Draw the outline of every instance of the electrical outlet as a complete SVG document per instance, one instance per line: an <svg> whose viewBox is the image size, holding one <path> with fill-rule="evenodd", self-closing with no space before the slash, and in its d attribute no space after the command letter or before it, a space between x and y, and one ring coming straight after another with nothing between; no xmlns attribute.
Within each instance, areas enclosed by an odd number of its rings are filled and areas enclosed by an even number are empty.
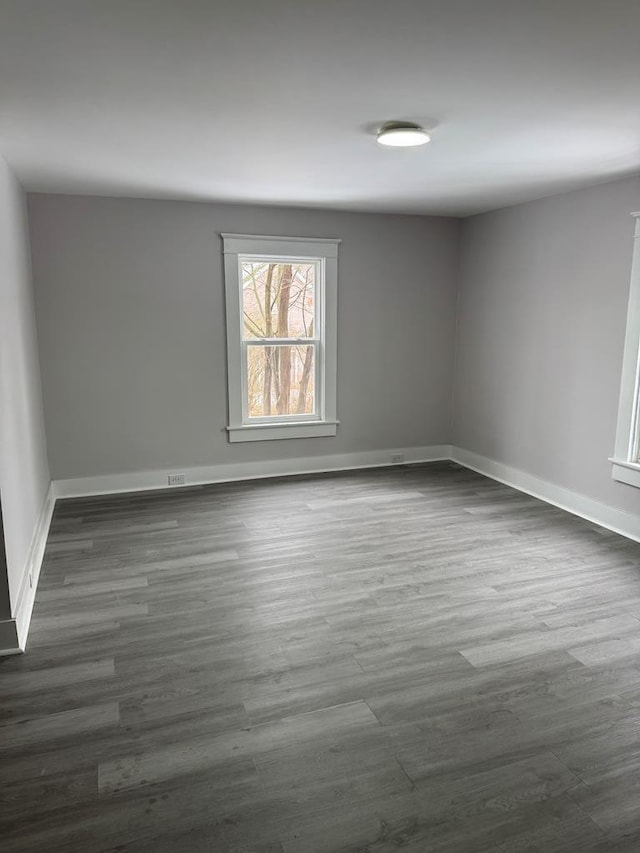
<svg viewBox="0 0 640 853"><path fill-rule="evenodd" d="M185 474L172 474L168 476L168 486L182 485L186 484L185 483Z"/></svg>
<svg viewBox="0 0 640 853"><path fill-rule="evenodd" d="M391 464L400 464L404 463L405 459L405 454L400 452L391 454Z"/></svg>

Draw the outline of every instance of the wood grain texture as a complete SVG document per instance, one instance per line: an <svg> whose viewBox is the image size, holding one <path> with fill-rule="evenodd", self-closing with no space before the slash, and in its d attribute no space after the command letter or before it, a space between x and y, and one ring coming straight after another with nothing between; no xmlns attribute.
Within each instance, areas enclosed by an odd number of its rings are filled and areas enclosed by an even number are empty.
<svg viewBox="0 0 640 853"><path fill-rule="evenodd" d="M640 546L448 462L424 465L64 501L56 509L36 601L28 654L0 661L0 836L5 853L212 852L221 853L384 853L400 849L416 853L631 853L640 849L640 666Z"/></svg>

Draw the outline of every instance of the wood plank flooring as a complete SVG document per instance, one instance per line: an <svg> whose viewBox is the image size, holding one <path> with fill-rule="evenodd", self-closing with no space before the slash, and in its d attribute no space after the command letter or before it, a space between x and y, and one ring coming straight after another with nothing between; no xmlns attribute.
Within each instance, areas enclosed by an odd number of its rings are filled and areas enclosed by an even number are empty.
<svg viewBox="0 0 640 853"><path fill-rule="evenodd" d="M60 502L56 508L35 606L28 654L0 660L0 845L5 853L153 853L384 853L401 849L410 853L634 853L640 850L640 546L450 463L433 464Z"/></svg>

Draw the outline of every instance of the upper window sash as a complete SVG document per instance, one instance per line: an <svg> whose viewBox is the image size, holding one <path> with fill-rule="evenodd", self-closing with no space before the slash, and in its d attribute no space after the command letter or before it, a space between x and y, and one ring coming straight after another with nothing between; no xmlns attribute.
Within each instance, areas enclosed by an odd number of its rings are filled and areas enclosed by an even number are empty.
<svg viewBox="0 0 640 853"><path fill-rule="evenodd" d="M285 339L274 336L250 336L246 334L243 300L244 291L243 282L243 266L244 262L294 264L309 265L314 267L314 334L310 336L290 337L286 339L291 344L295 344L324 338L324 313L323 309L325 294L325 263L323 257L294 256L283 256L278 254L262 255L254 255L246 253L238 254L238 283L240 294L240 332L242 341L272 341L276 343L283 343Z"/></svg>

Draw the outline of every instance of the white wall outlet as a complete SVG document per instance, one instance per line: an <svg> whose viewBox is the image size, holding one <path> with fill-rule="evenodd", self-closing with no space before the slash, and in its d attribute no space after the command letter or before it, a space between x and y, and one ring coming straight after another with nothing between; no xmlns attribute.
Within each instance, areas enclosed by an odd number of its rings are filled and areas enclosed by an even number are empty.
<svg viewBox="0 0 640 853"><path fill-rule="evenodd" d="M185 474L169 474L168 477L168 486L182 485L186 484L185 483Z"/></svg>
<svg viewBox="0 0 640 853"><path fill-rule="evenodd" d="M403 464L405 460L405 455L401 452L391 454L391 464Z"/></svg>

